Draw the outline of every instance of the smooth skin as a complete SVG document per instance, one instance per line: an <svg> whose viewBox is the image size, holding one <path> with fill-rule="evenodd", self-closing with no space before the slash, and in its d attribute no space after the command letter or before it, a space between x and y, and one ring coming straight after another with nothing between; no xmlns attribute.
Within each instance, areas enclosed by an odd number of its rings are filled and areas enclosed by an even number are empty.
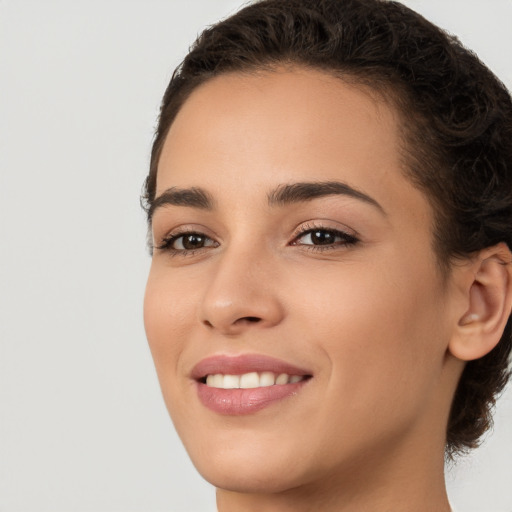
<svg viewBox="0 0 512 512"><path fill-rule="evenodd" d="M145 326L166 405L190 457L201 474L217 488L218 511L449 512L443 470L445 432L451 401L465 361L492 350L511 308L510 268L502 264L511 253L500 245L454 266L449 277L441 275L433 248L433 214L427 198L405 178L399 131L401 121L392 107L376 94L314 69L281 68L274 71L221 75L196 89L182 107L167 136L158 167L157 197L169 190L201 188L211 200L211 209L197 204L167 204L154 211L152 228L155 248L145 298ZM191 370L203 358L221 354L264 354L309 370L312 376L299 393L250 415L232 416L215 413L200 404ZM288 184L343 183L357 193L339 193L274 203L268 197Z"/></svg>

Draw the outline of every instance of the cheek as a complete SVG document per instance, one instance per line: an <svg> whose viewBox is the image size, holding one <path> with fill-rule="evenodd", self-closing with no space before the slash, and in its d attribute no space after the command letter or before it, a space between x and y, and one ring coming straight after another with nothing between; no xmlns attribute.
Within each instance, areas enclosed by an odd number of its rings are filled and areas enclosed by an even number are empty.
<svg viewBox="0 0 512 512"><path fill-rule="evenodd" d="M184 347L182 342L184 335L191 328L191 322L194 317L191 308L193 303L181 294L170 276L151 268L148 280L144 300L144 322L147 338L161 385L164 379L172 379L176 374L175 370Z"/></svg>
<svg viewBox="0 0 512 512"><path fill-rule="evenodd" d="M330 385L337 394L337 400L346 400L345 405L358 409L364 407L371 411L383 406L391 407L395 404L415 406L420 395L424 396L433 389L438 374L441 370L445 349L445 336L441 320L444 299L428 264L422 271L421 265L412 265L395 258L395 269L376 266L365 266L364 272L358 272L356 267L335 270L332 276L317 276L310 280L306 299L308 308L297 301L298 318L305 319L304 331L310 333L310 338L329 360Z"/></svg>

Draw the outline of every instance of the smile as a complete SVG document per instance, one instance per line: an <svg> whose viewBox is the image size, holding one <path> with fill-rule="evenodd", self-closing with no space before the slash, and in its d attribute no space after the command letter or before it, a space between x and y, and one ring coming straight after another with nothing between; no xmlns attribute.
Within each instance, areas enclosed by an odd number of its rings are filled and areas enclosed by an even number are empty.
<svg viewBox="0 0 512 512"><path fill-rule="evenodd" d="M190 375L196 382L198 397L203 406L218 414L227 415L244 415L254 413L283 400L297 395L305 385L312 377L312 373L285 362L267 356L252 354L234 356L219 355L205 359L196 365Z"/></svg>
<svg viewBox="0 0 512 512"><path fill-rule="evenodd" d="M240 375L235 375L211 374L207 376L205 382L207 386L222 389L249 389L279 385L294 384L307 378L302 375L289 375L285 373L278 374L266 371L268 372L251 372Z"/></svg>

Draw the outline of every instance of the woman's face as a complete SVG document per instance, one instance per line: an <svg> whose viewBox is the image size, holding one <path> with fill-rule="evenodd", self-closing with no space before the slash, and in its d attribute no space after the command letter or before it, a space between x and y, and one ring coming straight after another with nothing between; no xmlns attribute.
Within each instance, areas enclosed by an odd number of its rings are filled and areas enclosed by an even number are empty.
<svg viewBox="0 0 512 512"><path fill-rule="evenodd" d="M198 470L216 486L241 491L284 490L357 472L361 464L378 466L392 454L398 459L412 460L411 454L442 447L446 417L451 397L445 375L446 349L452 328L451 285L441 281L432 247L432 211L425 197L403 177L397 118L392 109L376 96L317 71L296 69L255 74L219 76L198 88L185 103L168 133L159 164L153 226L154 252L145 299L145 325L165 401L178 432Z"/></svg>

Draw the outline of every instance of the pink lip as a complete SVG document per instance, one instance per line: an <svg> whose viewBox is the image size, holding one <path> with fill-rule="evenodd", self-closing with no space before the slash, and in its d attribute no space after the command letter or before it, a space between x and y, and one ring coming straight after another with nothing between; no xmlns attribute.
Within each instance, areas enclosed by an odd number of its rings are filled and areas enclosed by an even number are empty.
<svg viewBox="0 0 512 512"><path fill-rule="evenodd" d="M206 358L199 362L193 369L190 376L197 381L211 374L224 374L239 375L251 372L259 372L268 371L276 373L286 373L290 375L311 375L311 372L297 367L281 360L258 354L246 354L237 356L219 355Z"/></svg>
<svg viewBox="0 0 512 512"><path fill-rule="evenodd" d="M197 383L198 397L203 405L216 413L228 415L242 415L254 413L276 402L297 394L309 379L303 380L297 383L245 389L220 389L207 386L203 381L207 375L219 373L223 374L240 375L245 373L269 371L277 374L284 373L290 375L311 376L310 372L280 360L261 355L249 354L238 356L232 356L220 355L207 358L198 363L191 372L191 376Z"/></svg>

